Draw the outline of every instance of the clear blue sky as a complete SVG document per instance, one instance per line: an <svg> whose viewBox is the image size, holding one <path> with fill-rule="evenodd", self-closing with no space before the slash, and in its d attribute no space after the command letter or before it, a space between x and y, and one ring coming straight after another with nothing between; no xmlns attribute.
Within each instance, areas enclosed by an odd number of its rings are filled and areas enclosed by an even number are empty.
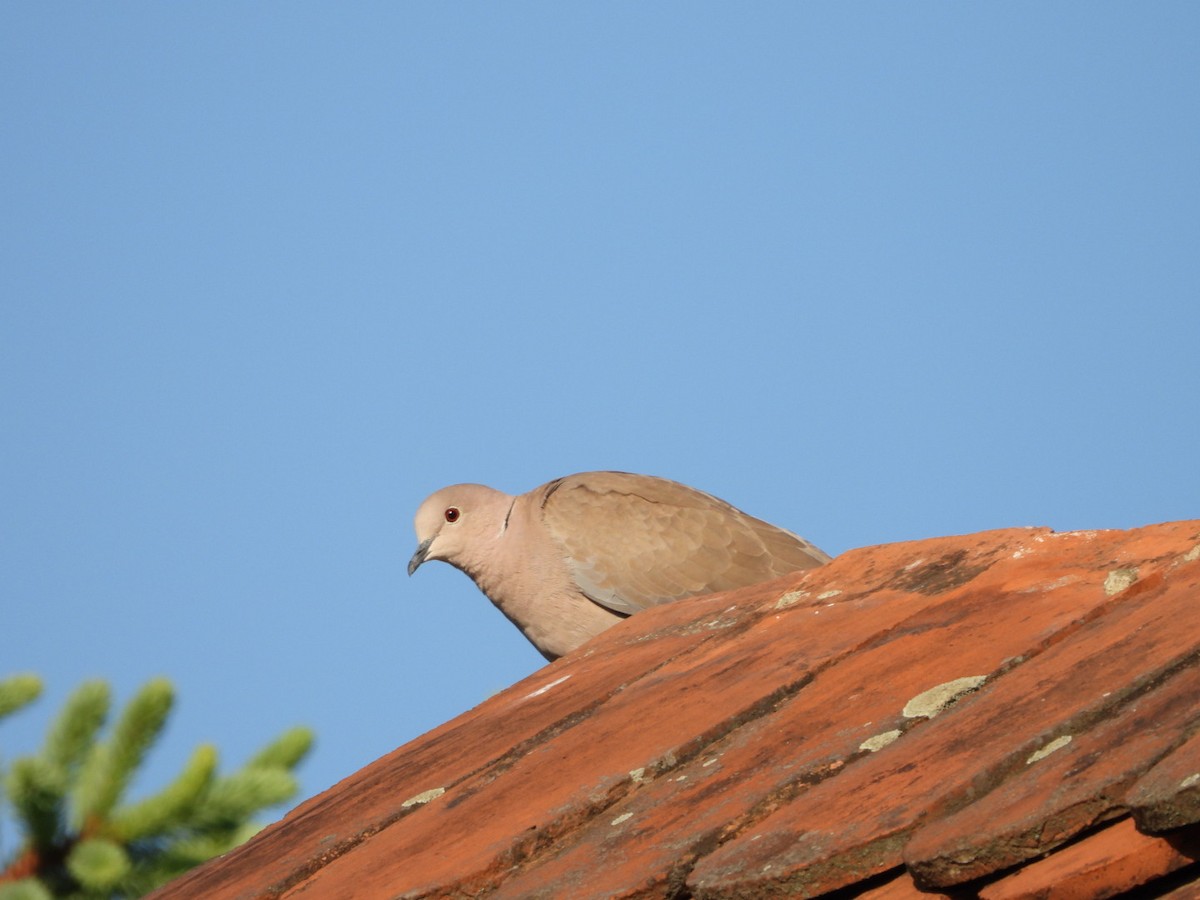
<svg viewBox="0 0 1200 900"><path fill-rule="evenodd" d="M143 786L162 784L200 740L216 740L231 767L287 725L309 723L320 740L301 777L308 796L537 669L543 660L459 572L433 563L407 579L412 513L426 494L447 483L478 480L516 493L575 470L615 468L675 477L809 537L827 550L1018 525L1115 529L1200 515L1200 6L1195 3L949 3L9 4L0 5L0 539L2 672L35 670L49 682L45 700L0 728L4 756L32 750L50 713L85 676L110 678L122 699L156 673L175 681L180 703Z"/></svg>

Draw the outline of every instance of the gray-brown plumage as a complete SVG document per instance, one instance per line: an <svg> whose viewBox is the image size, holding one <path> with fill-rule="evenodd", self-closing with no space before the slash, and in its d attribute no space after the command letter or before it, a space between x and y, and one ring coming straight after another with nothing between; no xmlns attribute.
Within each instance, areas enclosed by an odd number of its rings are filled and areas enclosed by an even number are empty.
<svg viewBox="0 0 1200 900"><path fill-rule="evenodd" d="M669 601L746 586L825 563L830 557L803 538L748 515L713 496L667 479L619 472L590 472L563 477L515 497L478 484L459 484L438 491L422 502L414 523L419 545L408 566L410 576L426 560L442 560L462 570L549 660L557 658L633 612Z"/></svg>

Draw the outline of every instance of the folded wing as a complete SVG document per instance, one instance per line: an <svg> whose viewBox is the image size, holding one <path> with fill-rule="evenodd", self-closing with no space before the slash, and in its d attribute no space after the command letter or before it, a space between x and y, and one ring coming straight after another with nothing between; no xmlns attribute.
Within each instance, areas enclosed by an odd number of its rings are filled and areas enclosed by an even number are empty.
<svg viewBox="0 0 1200 900"><path fill-rule="evenodd" d="M596 472L566 477L541 488L541 511L546 528L563 548L574 579L584 596L609 609L624 614L678 599L751 585L826 562L830 558L805 539L753 517L708 494L665 479L615 472Z"/></svg>

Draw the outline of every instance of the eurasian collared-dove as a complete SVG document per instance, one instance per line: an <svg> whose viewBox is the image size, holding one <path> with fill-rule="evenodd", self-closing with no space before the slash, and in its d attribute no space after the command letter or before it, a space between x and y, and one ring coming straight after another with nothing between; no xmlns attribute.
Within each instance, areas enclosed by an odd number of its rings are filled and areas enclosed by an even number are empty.
<svg viewBox="0 0 1200 900"><path fill-rule="evenodd" d="M601 471L566 476L515 497L476 483L441 488L422 503L414 522L419 545L408 566L410 576L426 560L443 560L463 571L549 661L555 659L634 612L673 600L746 586L825 563L831 558L805 539L746 514L716 497L672 481L651 476Z"/></svg>

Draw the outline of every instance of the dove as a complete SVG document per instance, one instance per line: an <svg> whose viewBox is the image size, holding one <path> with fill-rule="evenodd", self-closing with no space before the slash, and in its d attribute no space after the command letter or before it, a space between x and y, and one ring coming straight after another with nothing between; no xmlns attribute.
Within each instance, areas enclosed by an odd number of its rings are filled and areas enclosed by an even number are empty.
<svg viewBox="0 0 1200 900"><path fill-rule="evenodd" d="M831 558L804 538L751 516L712 495L664 478L613 471L596 471L565 476L516 497L480 484L458 484L436 491L421 504L413 522L419 544L407 567L410 576L425 562L438 559L463 571L505 616L551 661L573 650L593 636L642 609L682 599L755 584L825 563Z"/></svg>

